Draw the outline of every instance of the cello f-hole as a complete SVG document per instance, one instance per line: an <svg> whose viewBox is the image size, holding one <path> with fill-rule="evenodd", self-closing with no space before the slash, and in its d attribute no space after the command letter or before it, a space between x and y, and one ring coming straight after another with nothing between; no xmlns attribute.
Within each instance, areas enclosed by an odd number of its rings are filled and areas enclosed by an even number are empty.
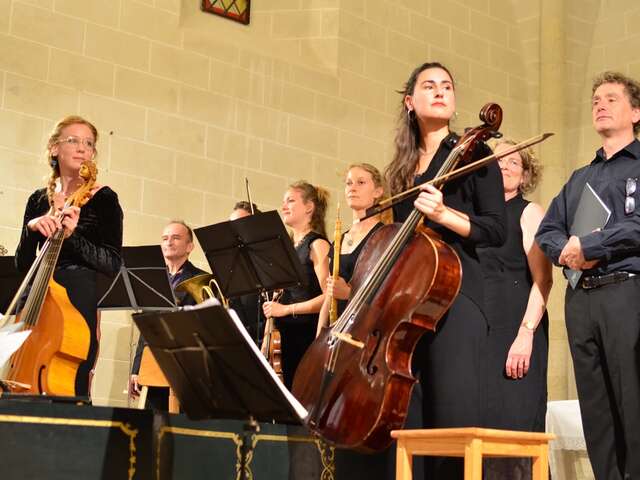
<svg viewBox="0 0 640 480"><path fill-rule="evenodd" d="M377 366L373 364L374 359L379 349L380 345L380 337L381 339L380 331L377 329L370 334L367 344L367 350L371 352L368 356L368 360L366 370L369 375L375 375L378 370Z"/></svg>

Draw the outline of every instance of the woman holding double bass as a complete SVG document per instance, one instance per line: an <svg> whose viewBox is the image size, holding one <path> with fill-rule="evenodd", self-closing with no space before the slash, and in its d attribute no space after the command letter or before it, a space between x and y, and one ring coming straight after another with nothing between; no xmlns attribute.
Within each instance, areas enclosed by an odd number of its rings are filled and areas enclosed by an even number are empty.
<svg viewBox="0 0 640 480"><path fill-rule="evenodd" d="M395 221L404 221L415 207L424 215L426 226L434 230L460 256L462 279L460 291L447 312L437 325L436 331L426 333L418 344L413 360L413 373L419 375L422 391L423 421L426 428L482 426L484 421L484 381L483 354L488 330L486 318L481 308L483 304L483 278L476 250L480 246L500 246L505 240L505 210L500 170L494 162L473 173L449 182L440 190L426 185L415 201L406 200L394 207ZM456 109L455 87L451 73L440 63L425 63L414 70L405 86L403 98L403 112L395 140L396 148L394 158L385 171L392 195L429 180L434 176L460 138L450 131L449 123ZM449 460L432 461L426 468L430 478L462 478L462 462ZM478 143L472 158L478 159L492 153L484 143Z"/></svg>
<svg viewBox="0 0 640 480"><path fill-rule="evenodd" d="M74 193L88 186L81 174L89 165L95 169L93 162L97 154L96 145L98 133L94 125L80 116L68 116L59 121L55 126L47 142L46 153L51 172L47 186L35 191L28 199L25 212L21 238L16 253L16 265L19 270L27 271L36 258L37 250L60 229L64 229L64 237L53 275L54 281L64 287L73 308L79 312L89 328L90 339L87 358L79 365L75 380L75 395L89 396L90 378L98 353L99 331L97 308L96 276L98 271L112 276L120 269L123 226L123 215L116 193L108 187L95 183L90 186L84 207L69 206L69 199L74 198Z"/></svg>

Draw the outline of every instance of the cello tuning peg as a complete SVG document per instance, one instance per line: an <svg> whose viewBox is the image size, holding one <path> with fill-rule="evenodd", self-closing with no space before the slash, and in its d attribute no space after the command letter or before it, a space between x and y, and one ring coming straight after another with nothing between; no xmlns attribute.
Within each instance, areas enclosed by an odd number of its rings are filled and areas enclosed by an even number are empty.
<svg viewBox="0 0 640 480"><path fill-rule="evenodd" d="M498 139L503 137L503 135L502 133L498 131L495 131L491 133L492 138Z"/></svg>

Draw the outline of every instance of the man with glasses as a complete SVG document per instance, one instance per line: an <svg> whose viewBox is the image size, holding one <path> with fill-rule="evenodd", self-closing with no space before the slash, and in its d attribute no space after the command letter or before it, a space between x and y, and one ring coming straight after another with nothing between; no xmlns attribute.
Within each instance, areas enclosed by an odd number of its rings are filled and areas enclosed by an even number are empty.
<svg viewBox="0 0 640 480"><path fill-rule="evenodd" d="M544 252L556 265L582 272L576 288L567 287L565 299L565 318L577 385L587 448L596 479L640 479L640 348L640 210L637 206L637 182L640 177L640 142L634 137L640 130L640 83L616 72L605 72L594 81L592 92L592 123L603 144L589 165L575 171L551 204L536 234L536 240ZM587 183L612 213L603 227L580 237L569 234L583 192Z"/></svg>

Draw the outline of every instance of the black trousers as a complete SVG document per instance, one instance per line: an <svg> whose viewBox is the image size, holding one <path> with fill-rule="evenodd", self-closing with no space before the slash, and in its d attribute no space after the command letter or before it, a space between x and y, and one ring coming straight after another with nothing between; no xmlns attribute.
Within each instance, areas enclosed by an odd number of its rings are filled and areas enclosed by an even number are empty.
<svg viewBox="0 0 640 480"><path fill-rule="evenodd" d="M565 299L565 313L568 336L573 361L588 454L597 480L640 479L640 275L623 282L588 290L567 288Z"/></svg>

